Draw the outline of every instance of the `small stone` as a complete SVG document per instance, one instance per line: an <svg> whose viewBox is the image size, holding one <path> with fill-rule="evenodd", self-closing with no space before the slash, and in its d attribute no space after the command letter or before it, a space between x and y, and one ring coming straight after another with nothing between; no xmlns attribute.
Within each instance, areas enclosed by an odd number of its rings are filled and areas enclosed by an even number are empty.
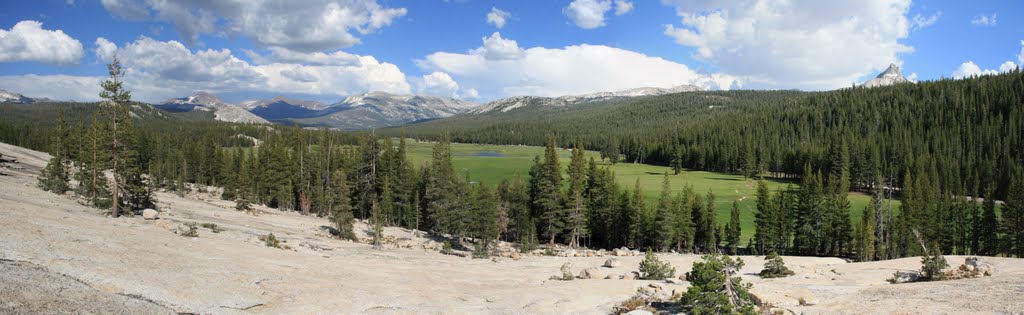
<svg viewBox="0 0 1024 315"><path fill-rule="evenodd" d="M610 258L604 263L603 267L610 268L614 268L620 266L621 266L621 262L618 259L614 258Z"/></svg>
<svg viewBox="0 0 1024 315"><path fill-rule="evenodd" d="M159 218L159 214L156 210L147 208L143 210L142 214L144 219L147 220L155 220Z"/></svg>

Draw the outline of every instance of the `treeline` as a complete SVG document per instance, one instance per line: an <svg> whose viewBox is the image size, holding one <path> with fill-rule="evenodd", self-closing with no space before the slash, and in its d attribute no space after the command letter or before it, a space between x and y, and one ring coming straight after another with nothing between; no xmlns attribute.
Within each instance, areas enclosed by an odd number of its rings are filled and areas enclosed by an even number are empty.
<svg viewBox="0 0 1024 315"><path fill-rule="evenodd" d="M564 144L580 139L586 147L621 156L621 161L656 164L711 171L798 178L805 164L830 174L833 148L841 145L848 152L850 188L869 191L877 170L891 187L904 187L903 173L924 164L938 171L930 178L948 193L962 186L962 192L985 194L990 183L992 197L1001 200L1007 196L1012 168L1022 166L1024 155L1024 72L1016 70L1007 73L959 80L944 80L879 88L851 88L828 92L807 93L784 91L724 91L683 93L568 109L534 108L482 115L466 115L402 127L412 136L429 139L447 131L455 142L506 144L542 145L551 134Z"/></svg>

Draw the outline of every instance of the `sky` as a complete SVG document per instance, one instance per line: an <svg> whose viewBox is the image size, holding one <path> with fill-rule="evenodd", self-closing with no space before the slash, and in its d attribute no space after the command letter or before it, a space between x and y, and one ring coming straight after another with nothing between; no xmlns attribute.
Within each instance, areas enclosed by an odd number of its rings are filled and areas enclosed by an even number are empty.
<svg viewBox="0 0 1024 315"><path fill-rule="evenodd" d="M454 0L180 0L37 0L0 2L0 89L35 97L83 101L97 101L101 82L108 77L106 66L116 56L127 70L125 81L135 100L155 103L201 91L213 92L229 102L284 96L333 103L350 96L371 91L442 96L480 102L518 95L557 96L645 87L671 87L688 84L712 90L769 89L831 90L866 81L892 64L898 64L907 78L918 81L992 74L1024 65L1024 1L796 0L526 0L504 1Z"/></svg>

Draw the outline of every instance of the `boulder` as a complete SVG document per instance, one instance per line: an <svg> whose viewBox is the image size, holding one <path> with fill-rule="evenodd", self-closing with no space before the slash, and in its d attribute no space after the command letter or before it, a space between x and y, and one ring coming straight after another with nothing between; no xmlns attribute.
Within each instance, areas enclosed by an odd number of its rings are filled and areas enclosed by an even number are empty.
<svg viewBox="0 0 1024 315"><path fill-rule="evenodd" d="M620 266L621 266L621 262L618 259L614 258L610 258L604 263L603 267L610 268L614 268Z"/></svg>
<svg viewBox="0 0 1024 315"><path fill-rule="evenodd" d="M653 315L653 313L649 311L643 310L641 310L637 309L639 310L634 310L624 314L628 315Z"/></svg>
<svg viewBox="0 0 1024 315"><path fill-rule="evenodd" d="M159 218L159 212L156 210L147 208L142 211L143 218L146 220L155 220Z"/></svg>
<svg viewBox="0 0 1024 315"><path fill-rule="evenodd" d="M617 256L629 256L631 255L630 251L626 250L616 249L612 251L612 255Z"/></svg>
<svg viewBox="0 0 1024 315"><path fill-rule="evenodd" d="M608 274L606 271L601 268L587 268L580 272L578 278L583 279L603 279L607 278Z"/></svg>
<svg viewBox="0 0 1024 315"><path fill-rule="evenodd" d="M631 255L634 256L640 256L641 254L642 253L636 250L632 250L634 251L631 251Z"/></svg>
<svg viewBox="0 0 1024 315"><path fill-rule="evenodd" d="M631 271L624 273L622 277L623 280L633 280L639 277L639 273L635 271Z"/></svg>
<svg viewBox="0 0 1024 315"><path fill-rule="evenodd" d="M916 271L897 271L894 275L890 280L894 284L903 283L914 282L919 280L921 276L920 272Z"/></svg>
<svg viewBox="0 0 1024 315"><path fill-rule="evenodd" d="M991 265L982 263L978 265L976 269L978 273L979 273L985 276L991 276L994 272L994 267Z"/></svg>
<svg viewBox="0 0 1024 315"><path fill-rule="evenodd" d="M563 251L558 254L559 257L574 257L577 255L577 251L573 249L570 248Z"/></svg>
<svg viewBox="0 0 1024 315"><path fill-rule="evenodd" d="M964 265L971 266L975 267L976 268L981 264L981 260L977 257L974 256L965 258L965 260Z"/></svg>
<svg viewBox="0 0 1024 315"><path fill-rule="evenodd" d="M517 261L521 259L521 254L517 251L511 253L510 258Z"/></svg>

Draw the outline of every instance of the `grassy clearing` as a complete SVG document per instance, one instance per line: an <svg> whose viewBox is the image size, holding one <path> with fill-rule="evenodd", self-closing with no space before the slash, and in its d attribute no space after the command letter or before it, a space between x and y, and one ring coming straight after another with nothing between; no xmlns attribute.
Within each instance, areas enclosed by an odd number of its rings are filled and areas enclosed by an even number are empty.
<svg viewBox="0 0 1024 315"><path fill-rule="evenodd" d="M510 179L519 174L526 180L534 157L543 154L544 147L464 144L453 143L451 147L455 168L472 180L494 185L503 179ZM674 192L681 190L686 185L691 185L699 194L711 191L715 194L717 218L717 222L721 224L728 222L729 211L734 200L740 200L743 246L754 233L753 221L756 204L756 181L746 179L737 175L698 171L685 171L679 175L670 175L670 182ZM659 197L664 174L672 170L667 167L641 164L621 163L614 165L601 164L609 167L615 172L618 183L624 188L633 189L636 180L640 179L640 184L649 206L653 206ZM430 162L433 143L408 141L409 155L415 166ZM858 223L863 210L871 198L865 194L853 192L850 196L851 210L851 219ZM774 191L784 189L790 182L768 179L769 188ZM561 166L567 168L570 158L570 150L560 150ZM599 159L598 152L588 152L587 156ZM893 201L894 210L898 208L899 201Z"/></svg>

